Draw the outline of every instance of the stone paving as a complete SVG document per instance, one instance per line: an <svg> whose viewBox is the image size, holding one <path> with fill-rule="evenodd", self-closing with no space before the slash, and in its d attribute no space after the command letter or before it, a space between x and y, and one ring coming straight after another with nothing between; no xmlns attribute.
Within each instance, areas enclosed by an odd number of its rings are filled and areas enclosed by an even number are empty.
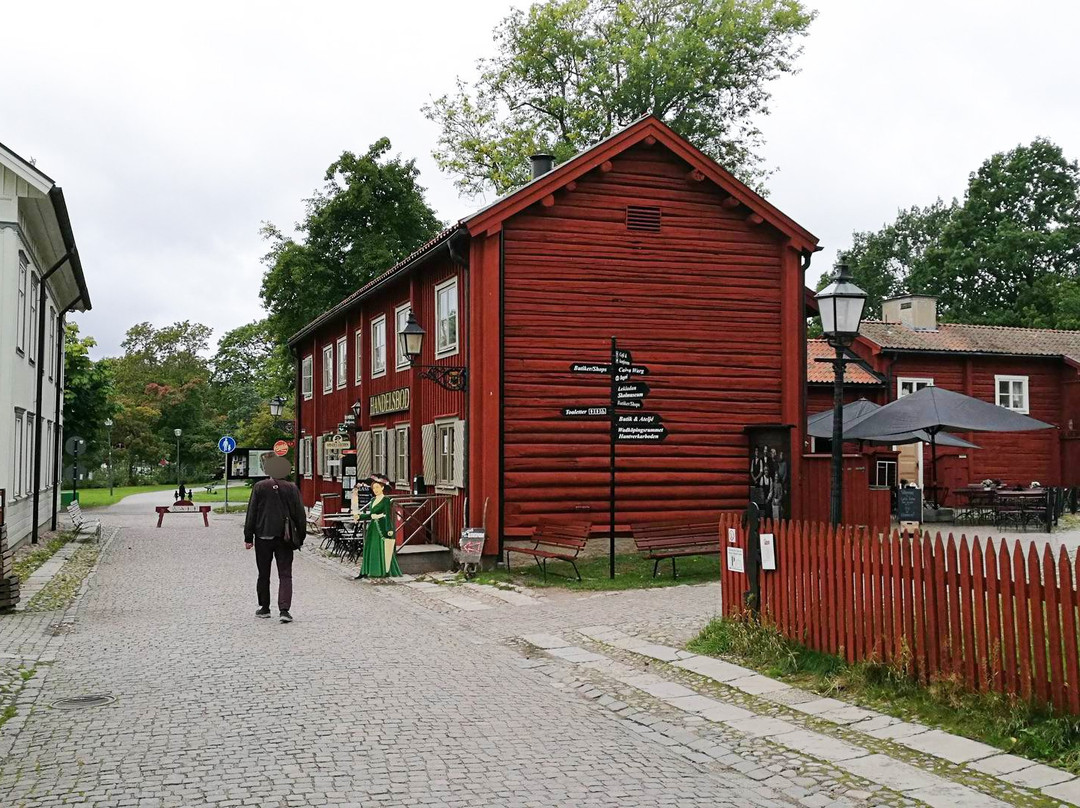
<svg viewBox="0 0 1080 808"><path fill-rule="evenodd" d="M921 792L922 782L906 782L902 765L881 754L849 759L842 738L816 749L799 750L818 738L791 736L786 746L762 736L770 716L725 701L721 706L684 674L656 676L666 664L588 636L588 627L611 626L627 636L647 637L652 651L684 642L713 614L719 601L716 585L614 593L508 592L477 586L448 587L420 579L406 584L353 582L350 570L309 547L297 557L293 625L254 619L254 558L243 549L239 516L213 516L209 530L191 520L155 529L153 515L127 501L102 514L106 537L98 567L68 613L0 616L0 652L38 669L19 695L17 715L0 732L0 806L224 806L364 805L515 806L803 806L807 808L935 805L948 795ZM116 697L109 705L65 712L51 706L60 698L96 694Z"/></svg>

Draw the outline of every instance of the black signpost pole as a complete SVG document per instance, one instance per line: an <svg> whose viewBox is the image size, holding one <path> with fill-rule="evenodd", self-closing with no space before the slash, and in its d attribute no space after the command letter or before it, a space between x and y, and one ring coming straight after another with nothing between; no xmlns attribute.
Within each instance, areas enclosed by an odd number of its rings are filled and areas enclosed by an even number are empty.
<svg viewBox="0 0 1080 808"><path fill-rule="evenodd" d="M616 408L617 402L617 346L616 337L612 336L611 341L610 402L609 412L610 418L610 486L609 539L609 577L614 580L615 574L615 545L616 493L616 454L617 420Z"/></svg>

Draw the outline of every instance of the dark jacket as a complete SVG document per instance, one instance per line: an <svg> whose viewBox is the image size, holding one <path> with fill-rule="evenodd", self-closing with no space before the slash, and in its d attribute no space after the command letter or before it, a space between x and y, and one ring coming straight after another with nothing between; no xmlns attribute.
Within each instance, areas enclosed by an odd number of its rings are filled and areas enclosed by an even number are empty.
<svg viewBox="0 0 1080 808"><path fill-rule="evenodd" d="M245 524L245 543L251 543L258 537L270 537L279 538L284 535L285 518L291 517L294 536L302 537L306 535L306 515L298 487L289 481L268 478L255 483L249 501Z"/></svg>

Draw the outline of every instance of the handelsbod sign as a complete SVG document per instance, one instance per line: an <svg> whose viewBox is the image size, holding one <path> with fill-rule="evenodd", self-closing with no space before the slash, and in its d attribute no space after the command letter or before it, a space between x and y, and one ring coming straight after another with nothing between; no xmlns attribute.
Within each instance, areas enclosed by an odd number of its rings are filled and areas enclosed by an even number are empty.
<svg viewBox="0 0 1080 808"><path fill-rule="evenodd" d="M375 417L386 414L407 411L410 406L410 390L407 386L398 389L371 396L369 400L369 413L371 417Z"/></svg>

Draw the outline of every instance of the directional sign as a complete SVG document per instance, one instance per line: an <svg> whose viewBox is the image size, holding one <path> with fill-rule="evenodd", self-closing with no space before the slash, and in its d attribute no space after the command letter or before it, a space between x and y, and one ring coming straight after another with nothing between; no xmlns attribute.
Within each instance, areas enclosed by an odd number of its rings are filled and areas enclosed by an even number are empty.
<svg viewBox="0 0 1080 808"><path fill-rule="evenodd" d="M607 375L611 372L611 368L609 364L582 363L575 363L570 365L570 371L576 373L599 374Z"/></svg>
<svg viewBox="0 0 1080 808"><path fill-rule="evenodd" d="M620 408L637 409L643 409L643 404L641 400L633 399L620 399L616 402L616 406Z"/></svg>
<svg viewBox="0 0 1080 808"><path fill-rule="evenodd" d="M237 446L235 439L230 436L223 436L217 443L219 451L226 454L230 454L234 452Z"/></svg>
<svg viewBox="0 0 1080 808"><path fill-rule="evenodd" d="M625 382L634 377L638 377L648 375L649 371L647 367L641 366L620 366L616 374L615 379L617 383Z"/></svg>
<svg viewBox="0 0 1080 808"><path fill-rule="evenodd" d="M655 442L664 440L668 433L665 427L661 425L623 425L619 424L617 428L617 440L625 442Z"/></svg>
<svg viewBox="0 0 1080 808"><path fill-rule="evenodd" d="M616 393L618 398L643 398L650 390L649 386L643 382L633 382L631 383L624 383L616 385Z"/></svg>
<svg viewBox="0 0 1080 808"><path fill-rule="evenodd" d="M624 366L628 366L632 365L632 359L630 351L619 350L615 350L615 360L617 365Z"/></svg>
<svg viewBox="0 0 1080 808"><path fill-rule="evenodd" d="M618 427L627 426L657 426L662 425L663 421L662 417L656 413L637 413L635 414L618 414L616 418L616 423Z"/></svg>
<svg viewBox="0 0 1080 808"><path fill-rule="evenodd" d="M603 406L599 407L579 406L577 407L567 407L562 410L562 416L570 418L607 417L609 408Z"/></svg>
<svg viewBox="0 0 1080 808"><path fill-rule="evenodd" d="M66 440L64 447L66 453L73 456L78 455L85 454L87 450L87 444L84 438L73 435Z"/></svg>

